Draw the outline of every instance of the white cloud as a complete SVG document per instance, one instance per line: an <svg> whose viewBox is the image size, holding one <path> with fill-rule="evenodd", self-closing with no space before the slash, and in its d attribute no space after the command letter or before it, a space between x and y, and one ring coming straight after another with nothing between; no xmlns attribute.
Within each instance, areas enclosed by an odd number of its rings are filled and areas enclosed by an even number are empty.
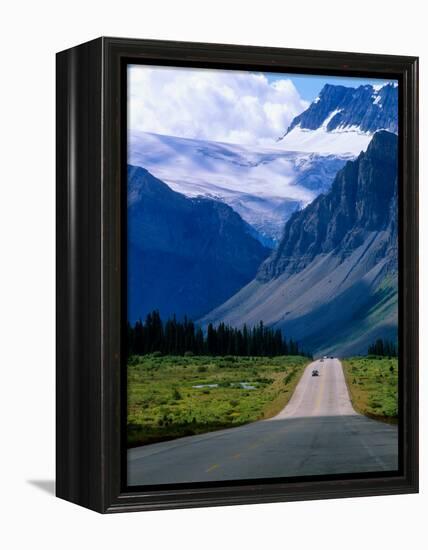
<svg viewBox="0 0 428 550"><path fill-rule="evenodd" d="M189 138L219 141L233 143L269 145L285 131L293 118L308 107L308 103L302 99L291 80L285 78L271 82L263 74L238 71L152 67L139 65L131 65L128 70L128 104L130 129Z"/></svg>

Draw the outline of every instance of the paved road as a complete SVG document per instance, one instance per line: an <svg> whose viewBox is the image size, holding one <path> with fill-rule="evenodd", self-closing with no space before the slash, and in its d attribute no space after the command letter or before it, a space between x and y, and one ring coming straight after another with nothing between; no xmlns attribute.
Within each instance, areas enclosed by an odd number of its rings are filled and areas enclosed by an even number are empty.
<svg viewBox="0 0 428 550"><path fill-rule="evenodd" d="M245 426L135 448L128 451L128 485L149 485L156 484L298 476L307 475L386 471L397 469L397 428L365 417L356 413L351 404L340 361L336 359L327 359L322 362L316 360L307 367L288 405L276 416L271 419L252 423ZM320 377L311 377L314 367L320 371Z"/></svg>

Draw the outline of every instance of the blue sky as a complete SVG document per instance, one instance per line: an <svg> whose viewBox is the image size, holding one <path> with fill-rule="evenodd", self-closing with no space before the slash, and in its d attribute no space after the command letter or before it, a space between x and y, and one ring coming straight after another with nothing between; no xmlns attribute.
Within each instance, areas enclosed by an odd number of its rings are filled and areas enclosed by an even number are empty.
<svg viewBox="0 0 428 550"><path fill-rule="evenodd" d="M387 81L375 79L270 73L136 65L128 65L128 125L130 130L134 130L186 138L249 145L270 146L284 134L294 117L305 111L326 83L355 87L366 84L382 84Z"/></svg>
<svg viewBox="0 0 428 550"><path fill-rule="evenodd" d="M264 73L270 82L274 82L286 78L291 80L297 89L301 97L305 100L311 102L316 98L325 84L338 85L342 85L348 87L357 87L361 85L373 84L374 85L383 85L391 80L347 77L324 76L314 75L303 75L276 73Z"/></svg>

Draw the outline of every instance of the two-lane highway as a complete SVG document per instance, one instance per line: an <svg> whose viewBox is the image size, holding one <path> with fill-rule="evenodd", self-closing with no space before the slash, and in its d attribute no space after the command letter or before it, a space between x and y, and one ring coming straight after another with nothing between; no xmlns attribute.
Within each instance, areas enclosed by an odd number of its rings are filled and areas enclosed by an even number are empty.
<svg viewBox="0 0 428 550"><path fill-rule="evenodd" d="M274 419L304 417L327 416L356 415L352 406L344 376L342 366L338 359L325 358L314 362L306 368L298 385L289 403ZM312 370L318 370L319 376L314 378L312 375Z"/></svg>
<svg viewBox="0 0 428 550"><path fill-rule="evenodd" d="M340 361L336 359L325 359L312 362L305 370L288 405L276 417L239 427L135 448L128 451L128 485L137 485L247 479L271 477L289 477L309 475L388 471L396 470L398 466L398 443L396 427L372 420L356 413L351 404ZM313 369L319 370L319 376L312 376Z"/></svg>

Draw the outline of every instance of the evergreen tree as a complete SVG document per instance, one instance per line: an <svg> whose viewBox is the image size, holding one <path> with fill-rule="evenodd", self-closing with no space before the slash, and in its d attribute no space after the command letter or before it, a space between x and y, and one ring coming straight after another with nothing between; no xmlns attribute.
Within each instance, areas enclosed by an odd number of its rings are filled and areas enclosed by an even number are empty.
<svg viewBox="0 0 428 550"><path fill-rule="evenodd" d="M280 329L273 329L264 325L263 320L257 325L249 328L245 323L241 329L235 328L222 322L215 327L210 322L205 335L200 327L195 327L194 322L186 317L181 321L177 321L175 315L163 323L158 310L154 310L147 315L144 323L139 319L134 326L127 324L128 353L141 355L156 352L182 355L187 352L200 355L222 356L226 355L249 356L268 356L305 354L299 348L298 343L290 338L287 342ZM397 353L393 342L378 340L369 349L369 353L393 355Z"/></svg>
<svg viewBox="0 0 428 550"><path fill-rule="evenodd" d="M373 355L393 357L397 357L398 353L396 344L389 340L379 338L372 344L368 348L368 354Z"/></svg>

